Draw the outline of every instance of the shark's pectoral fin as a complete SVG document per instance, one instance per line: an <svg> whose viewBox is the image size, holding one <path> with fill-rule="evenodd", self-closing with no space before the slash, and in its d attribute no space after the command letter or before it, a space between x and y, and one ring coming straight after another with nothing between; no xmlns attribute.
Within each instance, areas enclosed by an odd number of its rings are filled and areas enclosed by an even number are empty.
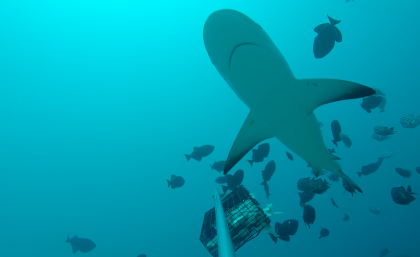
<svg viewBox="0 0 420 257"><path fill-rule="evenodd" d="M270 124L262 118L258 118L255 112L251 111L248 116L239 133L231 149L224 168L224 174L227 174L234 165L257 144L262 141L269 138L274 137L274 131Z"/></svg>
<svg viewBox="0 0 420 257"><path fill-rule="evenodd" d="M303 79L301 80L297 80L295 83L301 93L301 103L303 107L306 111L308 115L315 109L320 106L329 103L342 100L355 99L373 95L377 92L372 88L355 83L341 80L329 79Z"/></svg>

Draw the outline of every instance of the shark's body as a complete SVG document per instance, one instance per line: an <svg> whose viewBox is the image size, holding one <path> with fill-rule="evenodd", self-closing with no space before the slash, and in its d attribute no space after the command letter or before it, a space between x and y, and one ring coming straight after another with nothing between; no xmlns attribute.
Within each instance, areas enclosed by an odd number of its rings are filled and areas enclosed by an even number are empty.
<svg viewBox="0 0 420 257"><path fill-rule="evenodd" d="M204 27L204 43L211 60L215 67L239 98L250 108L250 112L237 137L231 150L224 169L225 174L251 149L260 142L274 136L295 153L311 164L313 171L316 176L324 169L339 175L361 190L348 176L343 173L337 161L339 158L328 152L316 119L313 110L319 106L327 103L341 100L359 98L375 94L375 90L355 83L345 81L326 79L309 79L299 80L295 78L285 59L267 34L259 25L243 14L233 10L219 10L209 16Z"/></svg>

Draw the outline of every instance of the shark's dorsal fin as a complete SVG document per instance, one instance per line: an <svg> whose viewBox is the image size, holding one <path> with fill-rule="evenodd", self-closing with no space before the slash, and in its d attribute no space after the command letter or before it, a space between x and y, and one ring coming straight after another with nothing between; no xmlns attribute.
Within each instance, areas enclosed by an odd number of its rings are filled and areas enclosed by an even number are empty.
<svg viewBox="0 0 420 257"><path fill-rule="evenodd" d="M301 98L300 100L302 105L305 109L308 116L313 110L322 105L336 101L354 99L373 95L377 92L372 88L355 83L341 80L329 79L302 79L295 82L301 94Z"/></svg>
<svg viewBox="0 0 420 257"><path fill-rule="evenodd" d="M251 111L248 116L235 140L225 164L224 170L224 174L227 174L234 165L257 144L262 141L269 138L274 137L274 131L270 124L266 121L264 119L258 118L255 112Z"/></svg>

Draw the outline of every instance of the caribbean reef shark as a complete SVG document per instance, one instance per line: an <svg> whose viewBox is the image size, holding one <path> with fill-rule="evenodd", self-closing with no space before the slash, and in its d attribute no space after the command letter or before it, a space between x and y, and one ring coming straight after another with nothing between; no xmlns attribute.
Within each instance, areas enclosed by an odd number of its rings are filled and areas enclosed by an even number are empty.
<svg viewBox="0 0 420 257"><path fill-rule="evenodd" d="M296 154L303 158L312 166L314 175L317 176L324 169L340 176L362 193L361 188L349 177L342 170L338 162L339 158L329 153L326 147L315 116L313 112L318 106L336 101L366 97L377 93L374 89L353 82L331 79L296 79L284 57L261 26L242 13L228 9L217 11L211 14L206 21L203 33L204 43L209 56L213 64L227 83L240 99L250 108L250 112L243 125L231 149L224 168L224 174L228 173L235 164L257 144L266 139L275 137Z"/></svg>

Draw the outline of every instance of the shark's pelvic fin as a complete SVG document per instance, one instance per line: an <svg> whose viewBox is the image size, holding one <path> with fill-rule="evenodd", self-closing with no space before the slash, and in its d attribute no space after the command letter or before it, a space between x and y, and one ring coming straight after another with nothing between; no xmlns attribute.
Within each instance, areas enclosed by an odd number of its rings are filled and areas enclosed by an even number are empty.
<svg viewBox="0 0 420 257"><path fill-rule="evenodd" d="M365 97L375 94L377 92L373 89L356 83L340 80L330 79L302 79L295 82L301 94L301 101L302 105L305 109L308 116L313 110L322 105L336 101L353 99Z"/></svg>
<svg viewBox="0 0 420 257"><path fill-rule="evenodd" d="M248 116L243 125L231 149L224 168L224 174L227 174L235 164L257 144L262 141L269 138L274 137L274 131L270 124L265 120L257 117L255 112L251 111Z"/></svg>

